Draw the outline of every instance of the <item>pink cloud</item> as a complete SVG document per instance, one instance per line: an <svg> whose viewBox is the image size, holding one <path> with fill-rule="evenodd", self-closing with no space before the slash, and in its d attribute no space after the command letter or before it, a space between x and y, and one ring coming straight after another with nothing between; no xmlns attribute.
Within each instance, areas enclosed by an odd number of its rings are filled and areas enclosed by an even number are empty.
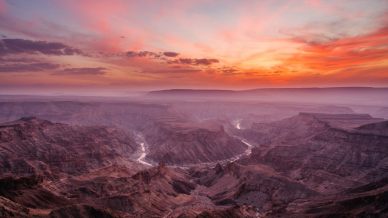
<svg viewBox="0 0 388 218"><path fill-rule="evenodd" d="M5 11L6 13L6 8L7 6L5 0L0 0L0 14L4 13Z"/></svg>

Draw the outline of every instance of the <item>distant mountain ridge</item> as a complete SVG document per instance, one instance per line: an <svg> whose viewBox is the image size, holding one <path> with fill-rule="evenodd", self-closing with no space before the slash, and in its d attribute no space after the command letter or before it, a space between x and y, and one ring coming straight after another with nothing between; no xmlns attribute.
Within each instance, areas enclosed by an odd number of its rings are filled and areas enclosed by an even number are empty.
<svg viewBox="0 0 388 218"><path fill-rule="evenodd" d="M342 103L369 105L383 105L388 106L388 104L386 100L388 95L388 87L376 88L378 87L328 87L326 88L264 88L244 90L237 90L195 89L176 89L152 91L147 93L145 97L156 100L164 100L168 99L177 100L187 100L194 99L198 100L203 99L215 99L219 101L224 100L231 100L235 101L239 100L252 100L270 102L276 101L281 102L301 102L324 103Z"/></svg>
<svg viewBox="0 0 388 218"><path fill-rule="evenodd" d="M354 91L357 90L368 91L383 90L388 91L388 87L321 87L323 88L317 87L308 87L304 88L262 88L242 90L215 89L171 89L159 90L151 91L147 93L148 95L161 94L202 94L206 93L219 94L244 93L274 91L327 91L350 90Z"/></svg>

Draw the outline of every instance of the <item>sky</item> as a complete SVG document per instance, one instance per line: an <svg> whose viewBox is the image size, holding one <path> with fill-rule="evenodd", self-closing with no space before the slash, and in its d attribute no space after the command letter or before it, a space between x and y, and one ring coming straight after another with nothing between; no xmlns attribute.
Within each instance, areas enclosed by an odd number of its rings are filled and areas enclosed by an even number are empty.
<svg viewBox="0 0 388 218"><path fill-rule="evenodd" d="M241 1L229 0L50 0L0 0L0 93L79 94L124 94L139 91L179 88L202 89L241 89L281 87L315 87L360 86L388 87L388 0L382 0L248 0Z"/></svg>

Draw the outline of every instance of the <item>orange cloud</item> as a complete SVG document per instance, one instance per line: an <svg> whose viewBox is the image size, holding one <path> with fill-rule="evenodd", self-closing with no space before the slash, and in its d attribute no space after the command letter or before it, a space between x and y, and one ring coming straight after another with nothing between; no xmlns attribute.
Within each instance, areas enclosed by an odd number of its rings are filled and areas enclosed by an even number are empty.
<svg viewBox="0 0 388 218"><path fill-rule="evenodd" d="M387 65L386 60L388 60L388 34L388 28L386 27L369 34L358 36L336 39L326 42L317 42L311 41L309 42L300 38L295 38L294 41L298 43L302 44L300 51L284 62L285 65L296 66L300 69L302 67L306 71L325 74L338 72L346 68L367 66L370 67L382 65Z"/></svg>
<svg viewBox="0 0 388 218"><path fill-rule="evenodd" d="M49 84L54 82L85 86L89 83L109 87L132 85L148 87L158 86L173 87L202 87L247 88L275 86L308 86L312 84L322 85L387 84L388 70L388 27L383 28L370 32L383 24L387 24L387 12L381 18L379 2L349 4L316 0L307 0L296 3L292 0L276 2L272 1L242 2L226 1L221 4L211 0L181 1L175 0L162 2L149 0L140 1L114 0L54 1L53 13L45 14L42 10L50 6L31 7L31 14L42 14L42 19L31 16L27 12L22 16L17 16L19 12L25 10L28 6L17 8L18 4L9 4L9 10L4 0L0 0L0 13L7 10L5 15L1 14L0 25L1 34L8 35L20 40L14 41L0 40L0 55L7 56L7 61L14 56L27 57L38 54L40 58L45 58L38 64L24 63L2 63L4 74L0 76L1 85L18 81L22 84L32 81L36 84ZM361 12L365 12L361 18L350 20ZM58 71L65 72L73 76L63 77ZM35 69L34 75L25 68ZM66 44L70 48L65 48L61 44ZM54 56L48 53L62 54ZM55 65L43 65L47 62ZM20 72L13 74L7 71ZM367 9L362 6L371 5ZM83 75L80 79L75 75ZM45 43L53 41L58 43Z"/></svg>

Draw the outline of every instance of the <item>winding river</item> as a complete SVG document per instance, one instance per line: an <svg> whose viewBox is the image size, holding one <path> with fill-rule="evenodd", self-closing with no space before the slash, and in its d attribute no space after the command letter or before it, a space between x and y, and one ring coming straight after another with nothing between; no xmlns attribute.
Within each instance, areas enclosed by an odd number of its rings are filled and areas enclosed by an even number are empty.
<svg viewBox="0 0 388 218"><path fill-rule="evenodd" d="M241 126L241 120L237 120L235 125L236 129L242 130L240 129L242 129Z"/></svg>
<svg viewBox="0 0 388 218"><path fill-rule="evenodd" d="M178 167L186 168L188 167L198 165L214 165L218 163L234 162L241 158L241 157L250 155L252 151L253 145L248 142L245 140L235 136L237 138L243 143L248 146L247 147L247 148L244 152L230 158L213 162L202 163L198 164L193 164L181 166L175 166ZM140 142L141 149L140 156L135 160L138 162L145 165L149 166L153 166L154 165L150 163L145 160L146 154L147 156L146 147L146 143L143 136L141 134L137 134L138 138ZM235 128L241 130L241 120L237 120L235 124Z"/></svg>
<svg viewBox="0 0 388 218"><path fill-rule="evenodd" d="M154 166L150 163L145 161L145 158L147 154L146 149L146 145L144 139L144 137L140 135L138 135L139 140L141 140L141 142L139 143L141 147L141 152L139 158L135 159L140 163L148 166Z"/></svg>

